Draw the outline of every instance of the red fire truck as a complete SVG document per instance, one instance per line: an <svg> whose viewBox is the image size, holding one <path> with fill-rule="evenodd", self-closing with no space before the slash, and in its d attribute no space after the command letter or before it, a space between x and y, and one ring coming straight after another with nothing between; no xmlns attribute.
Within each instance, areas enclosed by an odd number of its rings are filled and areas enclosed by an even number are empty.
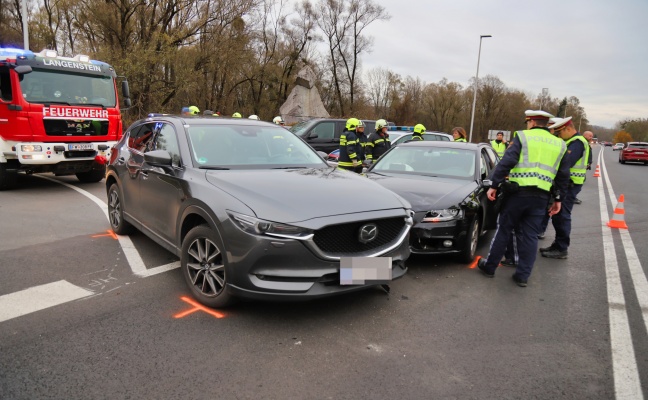
<svg viewBox="0 0 648 400"><path fill-rule="evenodd" d="M56 175L76 175L81 182L98 182L104 177L106 160L110 157L110 149L122 136L122 122L117 93L117 75L111 66L103 62L90 60L88 56L80 55L72 58L58 56L55 51L47 50L36 53L26 50L0 48L0 190L10 189L16 185L18 172L33 173L50 172ZM123 80L121 86L125 108L131 105L127 80Z"/></svg>

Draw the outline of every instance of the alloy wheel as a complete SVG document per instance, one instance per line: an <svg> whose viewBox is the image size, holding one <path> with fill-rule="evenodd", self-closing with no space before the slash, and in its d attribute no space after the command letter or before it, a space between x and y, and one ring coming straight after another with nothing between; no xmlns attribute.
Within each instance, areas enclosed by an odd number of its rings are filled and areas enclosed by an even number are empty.
<svg viewBox="0 0 648 400"><path fill-rule="evenodd" d="M220 249L209 239L205 237L198 237L190 245L188 251L187 271L194 288L207 297L214 297L219 295L223 290L225 286L225 267L223 263L223 258Z"/></svg>

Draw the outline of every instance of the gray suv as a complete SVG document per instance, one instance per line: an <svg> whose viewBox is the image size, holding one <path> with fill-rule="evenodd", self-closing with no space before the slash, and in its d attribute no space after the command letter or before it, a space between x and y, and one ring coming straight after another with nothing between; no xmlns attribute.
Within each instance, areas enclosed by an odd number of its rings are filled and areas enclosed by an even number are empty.
<svg viewBox="0 0 648 400"><path fill-rule="evenodd" d="M136 228L166 249L180 257L182 273L190 291L202 303L211 307L227 306L235 298L304 300L359 290L402 277L406 272L405 261L409 256L408 234L413 223L409 202L374 182L351 172L338 170L327 165L315 151L290 132L274 124L246 119L183 117L159 115L135 122L112 150L105 180L110 224L115 233L123 235ZM342 201L359 195L373 199L370 204L360 201Z"/></svg>

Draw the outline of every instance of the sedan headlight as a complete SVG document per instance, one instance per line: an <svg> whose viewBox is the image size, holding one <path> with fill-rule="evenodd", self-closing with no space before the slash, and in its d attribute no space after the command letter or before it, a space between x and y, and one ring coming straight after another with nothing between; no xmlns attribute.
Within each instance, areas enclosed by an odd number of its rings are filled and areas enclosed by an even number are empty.
<svg viewBox="0 0 648 400"><path fill-rule="evenodd" d="M283 238L306 240L312 238L313 234L311 230L299 227L275 222L267 221L250 216L238 213L232 211L228 211L228 214L237 227L246 232L251 234L262 235L266 235Z"/></svg>
<svg viewBox="0 0 648 400"><path fill-rule="evenodd" d="M463 210L456 208L450 208L448 209L431 210L427 213L421 222L444 222L454 220L463 219Z"/></svg>

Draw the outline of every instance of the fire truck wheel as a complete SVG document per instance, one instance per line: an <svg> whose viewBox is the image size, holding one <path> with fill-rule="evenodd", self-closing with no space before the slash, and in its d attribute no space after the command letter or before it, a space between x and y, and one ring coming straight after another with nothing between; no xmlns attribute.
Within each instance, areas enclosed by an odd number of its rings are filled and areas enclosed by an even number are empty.
<svg viewBox="0 0 648 400"><path fill-rule="evenodd" d="M83 172L75 173L79 181L85 183L95 183L100 181L104 178L105 174L105 169L100 169L96 170L92 170L87 172Z"/></svg>
<svg viewBox="0 0 648 400"><path fill-rule="evenodd" d="M112 184L108 192L108 212L110 225L114 233L121 235L127 235L132 229L132 225L124 220L123 211L123 206L121 200L121 194L117 184Z"/></svg>
<svg viewBox="0 0 648 400"><path fill-rule="evenodd" d="M8 164L4 163L0 163L0 190L6 190L13 189L17 184L17 171L8 169Z"/></svg>

